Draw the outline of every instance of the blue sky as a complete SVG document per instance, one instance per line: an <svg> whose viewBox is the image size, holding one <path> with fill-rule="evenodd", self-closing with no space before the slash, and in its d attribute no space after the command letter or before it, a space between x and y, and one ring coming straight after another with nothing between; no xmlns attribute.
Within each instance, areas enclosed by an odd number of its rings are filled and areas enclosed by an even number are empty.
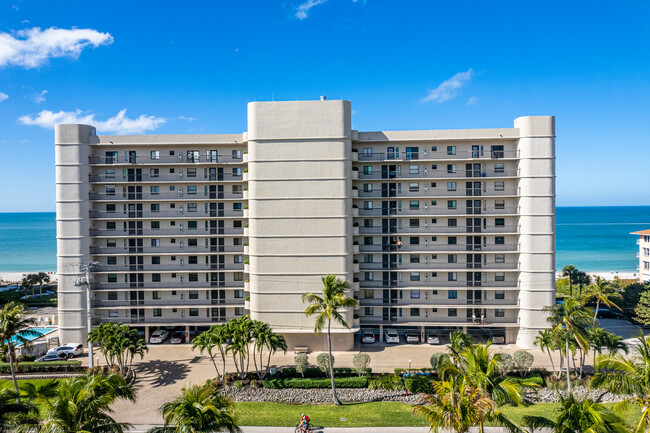
<svg viewBox="0 0 650 433"><path fill-rule="evenodd" d="M515 118L524 115L555 115L557 132L557 205L650 205L648 150L650 141L650 2L565 2L329 0L192 1L185 2L1 0L0 9L0 211L54 211L53 122L75 120L93 121L108 133L237 133L246 130L246 103L256 100L316 99L321 95L352 100L354 129L363 130L433 129L511 127Z"/></svg>

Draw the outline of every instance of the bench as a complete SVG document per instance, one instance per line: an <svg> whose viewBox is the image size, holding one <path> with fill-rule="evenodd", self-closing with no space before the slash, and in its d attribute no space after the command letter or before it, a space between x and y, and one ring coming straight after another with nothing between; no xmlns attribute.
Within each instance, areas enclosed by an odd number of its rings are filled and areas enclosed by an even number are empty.
<svg viewBox="0 0 650 433"><path fill-rule="evenodd" d="M293 349L295 353L309 353L309 348L306 346L295 346Z"/></svg>

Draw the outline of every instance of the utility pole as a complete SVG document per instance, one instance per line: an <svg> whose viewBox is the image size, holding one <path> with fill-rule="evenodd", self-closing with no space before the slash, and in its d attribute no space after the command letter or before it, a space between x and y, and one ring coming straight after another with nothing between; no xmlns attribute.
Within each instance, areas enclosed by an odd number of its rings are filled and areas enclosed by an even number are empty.
<svg viewBox="0 0 650 433"><path fill-rule="evenodd" d="M74 286L85 286L86 290L87 330L88 335L92 331L91 308L91 286L92 280L91 273L94 266L100 264L97 262L88 262L80 264L80 270L85 271L85 276L77 279ZM91 342L88 342L88 364L89 368L93 368L94 364L93 359L93 346Z"/></svg>

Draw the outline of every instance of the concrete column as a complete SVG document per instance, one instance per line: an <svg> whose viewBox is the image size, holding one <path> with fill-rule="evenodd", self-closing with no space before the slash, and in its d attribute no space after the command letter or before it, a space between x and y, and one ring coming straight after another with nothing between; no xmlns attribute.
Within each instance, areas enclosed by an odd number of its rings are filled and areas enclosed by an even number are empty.
<svg viewBox="0 0 650 433"><path fill-rule="evenodd" d="M539 331L549 327L543 307L553 305L555 301L555 119L551 116L537 116L535 117L522 117L515 120L514 126L519 129L520 138L518 143L519 163L519 252L519 304L519 331L517 337L517 345L529 349L533 348L533 341Z"/></svg>
<svg viewBox="0 0 650 433"><path fill-rule="evenodd" d="M190 326L188 325L186 325L185 329L186 341L184 342L189 343L190 343L191 340L190 335Z"/></svg>
<svg viewBox="0 0 650 433"><path fill-rule="evenodd" d="M150 328L149 326L145 326L145 341L148 345L150 334Z"/></svg>
<svg viewBox="0 0 650 433"><path fill-rule="evenodd" d="M379 341L382 342L384 341L383 325L380 324L379 327Z"/></svg>

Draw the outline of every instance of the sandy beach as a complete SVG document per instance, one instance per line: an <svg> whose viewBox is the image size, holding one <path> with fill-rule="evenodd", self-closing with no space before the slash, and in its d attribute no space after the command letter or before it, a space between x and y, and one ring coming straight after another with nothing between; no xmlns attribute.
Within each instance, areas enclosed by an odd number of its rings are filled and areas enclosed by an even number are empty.
<svg viewBox="0 0 650 433"><path fill-rule="evenodd" d="M0 272L0 282L4 284L15 283L20 283L23 277L29 274L37 273L41 271L33 271L29 272ZM57 274L54 272L46 272L50 278L51 282L57 282Z"/></svg>

